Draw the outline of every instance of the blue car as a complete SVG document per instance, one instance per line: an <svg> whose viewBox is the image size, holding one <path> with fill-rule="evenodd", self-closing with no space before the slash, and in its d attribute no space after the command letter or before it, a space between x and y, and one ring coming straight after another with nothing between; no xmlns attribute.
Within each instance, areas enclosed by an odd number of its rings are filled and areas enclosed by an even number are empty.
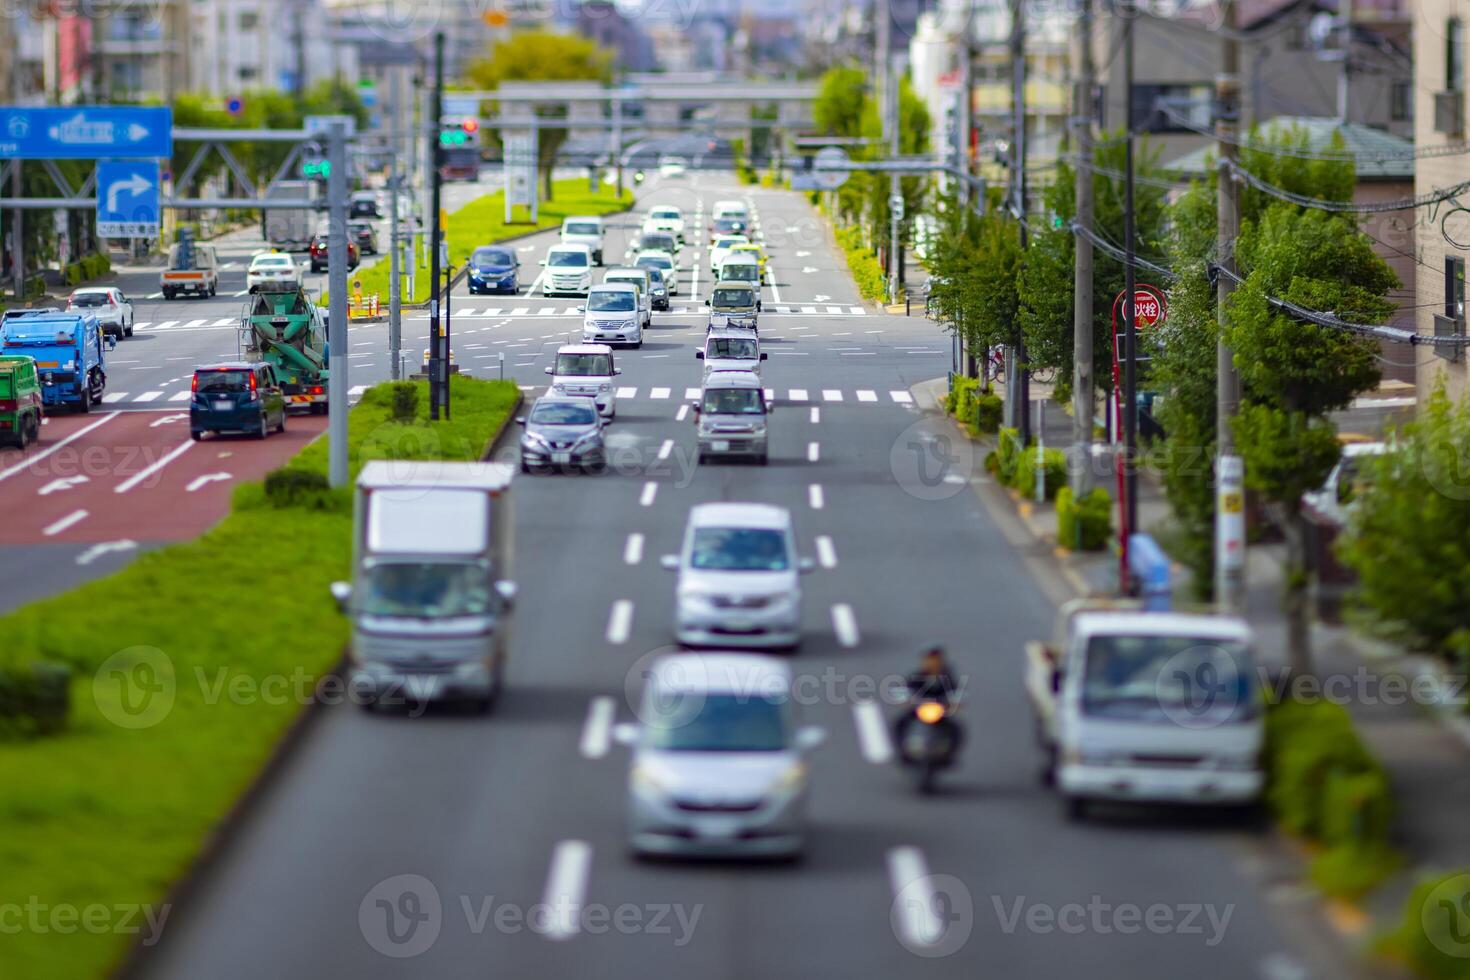
<svg viewBox="0 0 1470 980"><path fill-rule="evenodd" d="M505 293L514 294L518 292L519 259L513 251L505 247L485 246L475 250L469 261L468 285L471 294Z"/></svg>
<svg viewBox="0 0 1470 980"><path fill-rule="evenodd" d="M241 432L264 440L272 429L285 433L287 421L287 401L272 364L261 362L228 362L195 368L191 390L190 429L192 439L199 442L206 433Z"/></svg>

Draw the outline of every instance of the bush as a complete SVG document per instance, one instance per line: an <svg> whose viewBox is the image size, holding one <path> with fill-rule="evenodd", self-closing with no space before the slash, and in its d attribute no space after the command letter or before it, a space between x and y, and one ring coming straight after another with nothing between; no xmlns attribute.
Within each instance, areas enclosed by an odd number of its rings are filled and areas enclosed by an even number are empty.
<svg viewBox="0 0 1470 980"><path fill-rule="evenodd" d="M998 444L995 454L995 466L992 470L1003 485L1010 486L1014 485L1016 469L1023 451L1016 428L1000 428Z"/></svg>
<svg viewBox="0 0 1470 980"><path fill-rule="evenodd" d="M1370 891L1396 870L1403 861L1399 854L1381 843L1365 845L1349 844L1336 846L1316 856L1311 862L1310 875L1314 883L1324 895L1350 900L1356 900Z"/></svg>
<svg viewBox="0 0 1470 980"><path fill-rule="evenodd" d="M1399 926L1379 943L1379 949L1408 966L1416 976L1449 980L1464 980L1470 976L1470 942L1466 935L1466 910L1470 910L1470 872L1454 871L1424 878L1416 886L1405 903L1403 918Z"/></svg>
<svg viewBox="0 0 1470 980"><path fill-rule="evenodd" d="M1112 502L1106 490L1096 486L1079 504L1070 486L1064 486L1058 492L1056 498L1057 532L1059 545L1074 550L1093 551L1105 549L1112 535Z"/></svg>
<svg viewBox="0 0 1470 980"><path fill-rule="evenodd" d="M1285 830L1306 838L1335 845L1381 845L1387 835L1392 813L1392 798L1382 769L1359 739L1346 707L1323 701L1304 702L1290 699L1269 706L1266 718L1267 805ZM1336 807L1347 813L1332 812Z"/></svg>
<svg viewBox="0 0 1470 980"><path fill-rule="evenodd" d="M1000 396L992 392L979 393L974 400L974 408L973 423L978 432L985 433L993 433L999 430L1003 415L1003 401Z"/></svg>
<svg viewBox="0 0 1470 980"><path fill-rule="evenodd" d="M1022 453L1015 470L1013 486L1026 498L1034 498L1036 491L1036 482L1039 457L1044 481L1044 499L1053 500L1061 488L1066 485L1068 476L1066 455L1060 450L1052 448L1042 450L1035 446L1029 446Z"/></svg>
<svg viewBox="0 0 1470 980"><path fill-rule="evenodd" d="M390 384L391 416L394 422L407 423L416 419L419 393L418 385L412 382L399 381Z"/></svg>
<svg viewBox="0 0 1470 980"><path fill-rule="evenodd" d="M979 383L979 379L966 377L961 375L952 375L950 389L946 398L945 407L947 412L955 417L963 419L967 414L965 406L973 404L973 397Z"/></svg>
<svg viewBox="0 0 1470 980"><path fill-rule="evenodd" d="M886 283L882 269L875 255L863 242L860 229L853 227L835 229L835 236L839 245L843 249L850 272L864 299L879 300L886 296Z"/></svg>
<svg viewBox="0 0 1470 980"><path fill-rule="evenodd" d="M351 510L348 491L333 491L325 474L318 471L288 465L268 473L264 481L264 495L271 506L278 509L297 508L326 511Z"/></svg>
<svg viewBox="0 0 1470 980"><path fill-rule="evenodd" d="M0 663L0 737L10 738L54 734L65 727L70 707L71 670L64 665L48 661Z"/></svg>

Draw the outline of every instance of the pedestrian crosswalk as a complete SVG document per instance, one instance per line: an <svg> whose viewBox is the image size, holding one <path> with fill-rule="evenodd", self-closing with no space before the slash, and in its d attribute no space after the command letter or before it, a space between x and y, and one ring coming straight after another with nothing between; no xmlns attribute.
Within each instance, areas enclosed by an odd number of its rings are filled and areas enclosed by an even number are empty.
<svg viewBox="0 0 1470 980"><path fill-rule="evenodd" d="M910 392L903 390L858 389L850 393L840 389L822 389L814 391L801 388L776 389L767 387L764 391L767 400L772 402L846 404L852 402L859 404L888 404L911 405L914 400ZM620 402L637 400L660 401L676 401L675 389L664 387L643 388L635 386L620 386L613 392ZM682 399L687 400L698 399L702 390L693 386L682 388ZM522 384L521 390L529 394L544 392L547 386Z"/></svg>
<svg viewBox="0 0 1470 980"><path fill-rule="evenodd" d="M124 407L152 407L158 403L180 403L189 401L192 393L190 389L184 389L170 392L164 389L159 389L137 392L116 391L106 393L101 401L106 405ZM349 402L355 402L369 386L365 385L358 385L348 388Z"/></svg>
<svg viewBox="0 0 1470 980"><path fill-rule="evenodd" d="M237 329L241 319L237 317L199 318L184 320L169 320L156 322L148 321L139 321L134 324L135 331L155 332L160 331L214 329Z"/></svg>
<svg viewBox="0 0 1470 980"><path fill-rule="evenodd" d="M451 320L497 318L581 318L583 314L572 307L531 306L509 307L489 307L469 306L462 308L451 306ZM857 317L869 315L862 306L799 304L766 304L762 310L762 316L781 315L836 317ZM658 315L682 316L705 315L708 311L704 306L681 306L665 311L659 311ZM419 311L408 315L404 319L415 320L428 320L428 313Z"/></svg>

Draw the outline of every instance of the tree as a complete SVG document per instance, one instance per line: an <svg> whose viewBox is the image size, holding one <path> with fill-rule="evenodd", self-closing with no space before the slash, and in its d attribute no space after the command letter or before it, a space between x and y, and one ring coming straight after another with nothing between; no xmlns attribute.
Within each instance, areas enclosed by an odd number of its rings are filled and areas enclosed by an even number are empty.
<svg viewBox="0 0 1470 980"><path fill-rule="evenodd" d="M467 81L476 88L494 90L504 81L589 81L610 82L613 76L614 53L589 39L576 35L537 30L517 32L507 39L496 42L487 57L470 63L466 72ZM549 201L553 192L552 173L568 132L565 128L546 127L538 132L538 165L544 185L544 198ZM549 119L565 118L565 107L546 105L533 108L537 117Z"/></svg>
<svg viewBox="0 0 1470 980"><path fill-rule="evenodd" d="M857 67L845 66L830 69L822 76L813 106L813 122L821 135L851 138L860 137L865 103L868 98L866 90L867 78L866 73Z"/></svg>
<svg viewBox="0 0 1470 980"><path fill-rule="evenodd" d="M982 358L991 345L1016 343L1019 338L1019 295L1017 287L1022 260L1018 224L994 209L979 217L953 204L946 211L937 242L931 250L932 283L930 296L940 319L959 332L971 354Z"/></svg>

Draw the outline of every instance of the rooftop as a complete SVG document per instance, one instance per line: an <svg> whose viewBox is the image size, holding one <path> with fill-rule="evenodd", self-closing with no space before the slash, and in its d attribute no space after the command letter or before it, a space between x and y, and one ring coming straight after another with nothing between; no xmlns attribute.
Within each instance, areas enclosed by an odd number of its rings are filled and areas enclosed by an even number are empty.
<svg viewBox="0 0 1470 980"><path fill-rule="evenodd" d="M1344 146L1342 151L1353 156L1359 181L1412 181L1414 165L1412 154L1414 145L1411 141L1358 123L1344 123L1334 117L1277 116L1259 128L1261 132L1284 129L1295 129L1305 134L1307 151L1318 153L1328 153L1334 150L1334 134L1341 134ZM1166 164L1167 169L1189 176L1203 176L1212 168L1216 155L1214 147L1204 147Z"/></svg>

